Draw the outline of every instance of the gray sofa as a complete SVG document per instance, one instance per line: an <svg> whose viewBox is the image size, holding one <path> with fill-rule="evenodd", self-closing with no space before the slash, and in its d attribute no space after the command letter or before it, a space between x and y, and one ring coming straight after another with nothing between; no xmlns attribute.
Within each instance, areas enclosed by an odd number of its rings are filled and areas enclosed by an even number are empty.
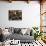
<svg viewBox="0 0 46 46"><path fill-rule="evenodd" d="M10 39L11 40L15 39L16 40L20 40L21 43L28 43L33 42L34 38L33 35L32 37L32 30L30 33L31 35L27 35L29 34L27 33L23 35L21 32L21 29L23 28L9 28L9 32L12 33L8 36L4 36L4 40ZM25 29L24 27L23 29Z"/></svg>
<svg viewBox="0 0 46 46"><path fill-rule="evenodd" d="M13 39L18 40L20 40L21 43L28 43L33 42L34 39L33 36L25 35L23 35L15 33L15 34L12 35L12 34L8 37L12 40Z"/></svg>

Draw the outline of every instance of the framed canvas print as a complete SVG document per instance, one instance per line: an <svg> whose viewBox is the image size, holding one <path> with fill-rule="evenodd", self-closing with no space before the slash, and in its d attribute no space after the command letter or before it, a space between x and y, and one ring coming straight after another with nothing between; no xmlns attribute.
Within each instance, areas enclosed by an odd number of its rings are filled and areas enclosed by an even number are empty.
<svg viewBox="0 0 46 46"><path fill-rule="evenodd" d="M9 20L22 20L22 10L9 10Z"/></svg>

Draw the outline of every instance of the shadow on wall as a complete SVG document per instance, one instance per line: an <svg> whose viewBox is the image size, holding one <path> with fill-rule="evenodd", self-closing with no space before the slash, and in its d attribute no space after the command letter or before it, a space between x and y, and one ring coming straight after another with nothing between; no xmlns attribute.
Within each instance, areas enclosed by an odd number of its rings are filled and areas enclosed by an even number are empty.
<svg viewBox="0 0 46 46"><path fill-rule="evenodd" d="M2 29L0 27L0 42L4 41L3 40L3 38Z"/></svg>

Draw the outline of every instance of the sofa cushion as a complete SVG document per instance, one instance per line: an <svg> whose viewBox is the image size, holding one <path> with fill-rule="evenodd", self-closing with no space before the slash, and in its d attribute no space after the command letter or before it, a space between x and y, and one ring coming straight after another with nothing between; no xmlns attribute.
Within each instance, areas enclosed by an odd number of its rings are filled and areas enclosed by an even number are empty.
<svg viewBox="0 0 46 46"><path fill-rule="evenodd" d="M23 35L26 34L27 30L27 28L23 28L22 27L21 32Z"/></svg>
<svg viewBox="0 0 46 46"><path fill-rule="evenodd" d="M12 35L14 32L14 27L9 27L8 32L10 32Z"/></svg>
<svg viewBox="0 0 46 46"><path fill-rule="evenodd" d="M14 28L14 33L20 33L21 29L19 28Z"/></svg>

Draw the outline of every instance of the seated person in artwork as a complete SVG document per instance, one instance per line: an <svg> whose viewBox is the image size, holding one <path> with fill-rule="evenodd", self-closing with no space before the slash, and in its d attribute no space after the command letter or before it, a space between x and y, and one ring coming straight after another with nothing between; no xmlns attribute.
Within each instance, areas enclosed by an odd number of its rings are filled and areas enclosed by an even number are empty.
<svg viewBox="0 0 46 46"><path fill-rule="evenodd" d="M2 29L0 27L0 42L4 41L3 40L3 38Z"/></svg>

